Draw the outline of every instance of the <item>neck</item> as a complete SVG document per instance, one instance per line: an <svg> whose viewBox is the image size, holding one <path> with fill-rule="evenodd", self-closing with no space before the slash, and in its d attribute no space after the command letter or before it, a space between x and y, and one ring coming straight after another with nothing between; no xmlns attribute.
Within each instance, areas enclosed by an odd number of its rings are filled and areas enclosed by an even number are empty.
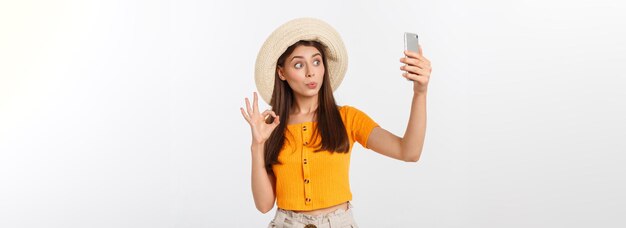
<svg viewBox="0 0 626 228"><path fill-rule="evenodd" d="M309 114L313 113L317 110L318 106L318 95L314 95L316 96L308 97L296 96L295 103L295 104L292 109L292 113L295 114Z"/></svg>

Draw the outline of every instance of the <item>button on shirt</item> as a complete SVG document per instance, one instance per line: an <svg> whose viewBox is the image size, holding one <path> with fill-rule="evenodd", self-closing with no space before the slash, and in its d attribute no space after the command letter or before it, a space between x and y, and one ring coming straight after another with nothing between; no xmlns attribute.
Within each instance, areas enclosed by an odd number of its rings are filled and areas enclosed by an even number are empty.
<svg viewBox="0 0 626 228"><path fill-rule="evenodd" d="M281 164L274 164L272 167L276 177L276 195L278 207L287 210L311 210L333 206L352 199L349 182L349 171L350 157L354 142L358 142L367 149L367 140L372 130L379 125L363 112L354 107L348 106L341 106L339 111L347 132L350 148L348 153L324 151L314 152L319 147L312 147L321 145L321 135L314 135L318 122L308 122L287 125L285 135L286 139L277 159Z"/></svg>

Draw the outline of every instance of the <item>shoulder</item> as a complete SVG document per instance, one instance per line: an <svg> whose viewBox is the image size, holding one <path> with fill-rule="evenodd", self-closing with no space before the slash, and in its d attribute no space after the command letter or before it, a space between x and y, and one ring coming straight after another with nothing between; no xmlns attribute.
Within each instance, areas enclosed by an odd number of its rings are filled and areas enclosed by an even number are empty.
<svg viewBox="0 0 626 228"><path fill-rule="evenodd" d="M339 110L340 114L344 120L348 120L358 118L360 118L364 116L367 116L367 114L358 108L350 105L345 105L343 106L339 106Z"/></svg>
<svg viewBox="0 0 626 228"><path fill-rule="evenodd" d="M338 106L338 110L339 110L341 116L345 119L345 118L349 112L353 112L353 107L348 105L344 105L342 106Z"/></svg>
<svg viewBox="0 0 626 228"><path fill-rule="evenodd" d="M342 106L338 106L338 110L341 112L345 112L354 111L356 108L352 106L348 105L344 105Z"/></svg>
<svg viewBox="0 0 626 228"><path fill-rule="evenodd" d="M348 105L344 105L342 106L338 106L340 113L345 114L343 113L349 114L362 113L364 112L354 106Z"/></svg>

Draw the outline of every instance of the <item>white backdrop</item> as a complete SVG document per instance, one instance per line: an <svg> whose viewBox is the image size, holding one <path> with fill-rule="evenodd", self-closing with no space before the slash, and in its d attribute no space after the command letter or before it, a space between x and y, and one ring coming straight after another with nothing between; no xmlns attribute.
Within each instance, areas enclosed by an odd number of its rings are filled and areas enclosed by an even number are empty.
<svg viewBox="0 0 626 228"><path fill-rule="evenodd" d="M492 1L314 1L310 2L238 1L7 1L0 2L0 227L265 227L273 217L275 209L264 215L255 209L250 186L250 129L238 110L255 89L253 77L255 56L267 36L280 24L297 17L316 17L331 23L344 38L350 57L349 69L341 87L335 93L339 104L349 104L366 112L383 127L400 136L405 132L413 86L400 75L404 31L416 32L433 67L428 96L428 127L423 155L418 163L403 163L357 146L353 152L350 172L355 217L361 227L625 227L625 209L626 95L625 4L618 1Z"/></svg>

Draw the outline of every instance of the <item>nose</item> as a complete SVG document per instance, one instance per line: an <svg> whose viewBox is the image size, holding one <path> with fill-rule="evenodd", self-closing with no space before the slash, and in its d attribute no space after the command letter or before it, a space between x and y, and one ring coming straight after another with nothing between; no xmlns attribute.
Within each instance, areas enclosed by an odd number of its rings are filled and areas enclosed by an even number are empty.
<svg viewBox="0 0 626 228"><path fill-rule="evenodd" d="M306 77L310 77L314 76L314 75L313 71L309 68L308 68L306 73Z"/></svg>

